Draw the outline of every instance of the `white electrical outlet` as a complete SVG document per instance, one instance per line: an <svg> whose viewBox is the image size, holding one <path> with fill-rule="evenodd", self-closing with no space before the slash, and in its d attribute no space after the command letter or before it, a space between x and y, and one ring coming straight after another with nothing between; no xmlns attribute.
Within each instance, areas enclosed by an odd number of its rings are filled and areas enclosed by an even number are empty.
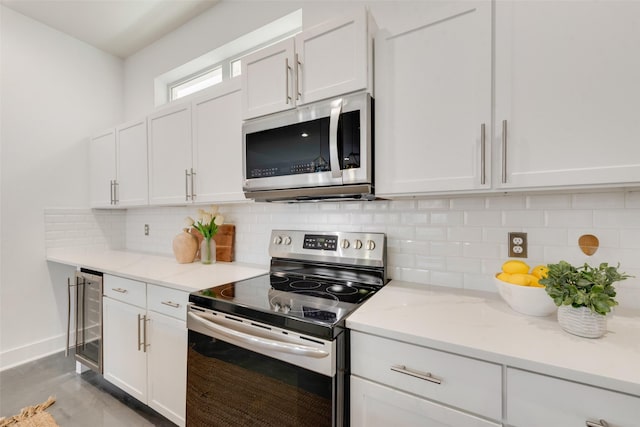
<svg viewBox="0 0 640 427"><path fill-rule="evenodd" d="M508 235L508 257L527 258L527 233L519 232L509 232Z"/></svg>

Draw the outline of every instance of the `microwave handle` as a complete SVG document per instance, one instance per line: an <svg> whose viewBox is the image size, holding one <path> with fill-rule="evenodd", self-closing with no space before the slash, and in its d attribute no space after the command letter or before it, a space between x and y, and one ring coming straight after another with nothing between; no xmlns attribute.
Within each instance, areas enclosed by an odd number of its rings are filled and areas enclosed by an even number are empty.
<svg viewBox="0 0 640 427"><path fill-rule="evenodd" d="M338 124L342 109L342 99L333 102L330 115L329 144L329 149L331 172L332 178L341 178L342 174L340 167L340 163L338 155Z"/></svg>

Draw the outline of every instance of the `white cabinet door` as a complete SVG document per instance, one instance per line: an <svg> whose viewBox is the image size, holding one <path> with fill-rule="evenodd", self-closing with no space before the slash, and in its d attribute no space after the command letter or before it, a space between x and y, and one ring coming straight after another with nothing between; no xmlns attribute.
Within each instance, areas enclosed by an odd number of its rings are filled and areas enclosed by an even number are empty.
<svg viewBox="0 0 640 427"><path fill-rule="evenodd" d="M89 142L89 155L90 207L97 208L113 207L113 181L116 180L116 135L114 130L110 129L91 138Z"/></svg>
<svg viewBox="0 0 640 427"><path fill-rule="evenodd" d="M640 28L638 21L640 2L564 1L497 1L495 7L496 37L495 66L495 147L503 147L503 121L506 121L506 171L501 170L494 179L495 186L504 188L527 187L558 187L565 186L627 183L640 181L640 86L637 79L640 74ZM494 161L501 164L505 155L504 149L495 150Z"/></svg>
<svg viewBox="0 0 640 427"><path fill-rule="evenodd" d="M243 120L293 108L295 104L294 83L294 39L290 38L274 45L267 47L245 57L241 62L242 72L241 76L242 82L242 104Z"/></svg>
<svg viewBox="0 0 640 427"><path fill-rule="evenodd" d="M369 71L368 60L370 56L370 38L367 31L367 13L363 8L362 12L349 17L341 18L324 23L296 35L295 40L296 58L294 58L297 79L295 92L295 97L298 104L303 104L367 88Z"/></svg>
<svg viewBox="0 0 640 427"><path fill-rule="evenodd" d="M430 401L357 377L351 375L350 392L350 422L353 427L382 427L395 426L410 427L414 426L445 427L499 427L500 425Z"/></svg>
<svg viewBox="0 0 640 427"><path fill-rule="evenodd" d="M472 2L436 2L423 4L420 13L404 16L404 28L394 28L392 33L381 31L376 35L375 80L376 104L376 194L382 196L404 195L460 191L490 188L491 76L492 29L491 1Z"/></svg>
<svg viewBox="0 0 640 427"><path fill-rule="evenodd" d="M187 103L172 106L148 116L149 158L149 201L151 205L183 204L190 201L192 160L191 146L192 140L191 129L191 105Z"/></svg>
<svg viewBox="0 0 640 427"><path fill-rule="evenodd" d="M145 119L118 126L116 129L118 161L117 162L117 174L116 197L117 205L121 207L146 205L148 200L147 145L147 123Z"/></svg>
<svg viewBox="0 0 640 427"><path fill-rule="evenodd" d="M242 139L241 94L239 78L219 85L205 96L194 101L192 105L193 123L193 162L195 174L193 193L195 202L225 202L246 201L242 189Z"/></svg>
<svg viewBox="0 0 640 427"><path fill-rule="evenodd" d="M143 334L144 322L141 318L146 310L142 308L104 297L103 302L103 318L104 360L103 373L104 378L140 401L146 404L147 398L147 367L146 354L140 345L143 340Z"/></svg>
<svg viewBox="0 0 640 427"><path fill-rule="evenodd" d="M510 368L507 368L506 388L507 420L509 425L522 427L557 426L585 426L588 421L596 425L615 427L630 427L639 425L640 417L640 398L595 387ZM599 422L603 419L607 424Z"/></svg>
<svg viewBox="0 0 640 427"><path fill-rule="evenodd" d="M147 340L149 346L147 350L148 372L148 405L173 422L181 426L185 426L186 396L187 336L186 322L150 310L147 314L149 319L148 323Z"/></svg>

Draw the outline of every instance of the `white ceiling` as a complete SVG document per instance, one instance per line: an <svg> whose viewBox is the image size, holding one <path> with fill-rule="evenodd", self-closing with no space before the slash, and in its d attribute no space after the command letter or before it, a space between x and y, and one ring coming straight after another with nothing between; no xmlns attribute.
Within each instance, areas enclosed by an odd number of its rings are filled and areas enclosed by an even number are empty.
<svg viewBox="0 0 640 427"><path fill-rule="evenodd" d="M216 4L220 0L0 0L3 5L20 13L121 58L125 58L157 40Z"/></svg>

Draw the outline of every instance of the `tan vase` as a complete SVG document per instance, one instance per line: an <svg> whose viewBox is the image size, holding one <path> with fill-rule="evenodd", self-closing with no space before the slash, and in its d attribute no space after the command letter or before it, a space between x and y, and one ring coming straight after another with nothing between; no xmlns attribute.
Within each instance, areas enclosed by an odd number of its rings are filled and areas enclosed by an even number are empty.
<svg viewBox="0 0 640 427"><path fill-rule="evenodd" d="M191 234L186 229L174 237L172 246L174 255L178 263L192 263L194 260L199 246L197 237Z"/></svg>

